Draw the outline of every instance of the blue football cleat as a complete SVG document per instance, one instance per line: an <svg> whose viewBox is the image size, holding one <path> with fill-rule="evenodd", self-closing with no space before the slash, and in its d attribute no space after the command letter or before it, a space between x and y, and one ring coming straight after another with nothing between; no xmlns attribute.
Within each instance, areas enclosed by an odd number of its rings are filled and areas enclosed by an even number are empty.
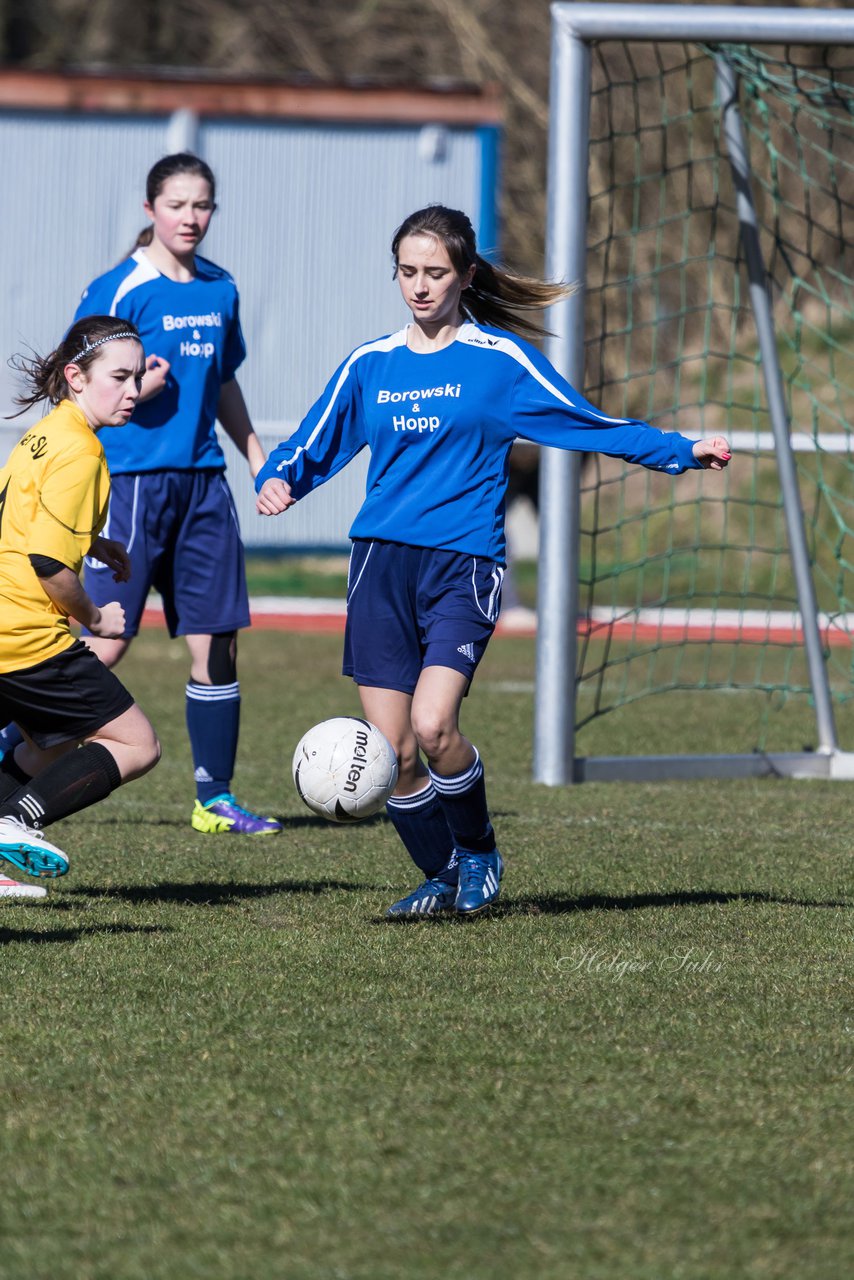
<svg viewBox="0 0 854 1280"><path fill-rule="evenodd" d="M388 909L386 915L390 918L398 918L436 915L453 909L457 893L457 884L436 878L427 880L407 896L396 902Z"/></svg>
<svg viewBox="0 0 854 1280"><path fill-rule="evenodd" d="M497 849L487 854L467 851L459 851L459 885L454 905L458 914L468 916L476 915L495 902L499 895L501 878L503 874L503 861Z"/></svg>

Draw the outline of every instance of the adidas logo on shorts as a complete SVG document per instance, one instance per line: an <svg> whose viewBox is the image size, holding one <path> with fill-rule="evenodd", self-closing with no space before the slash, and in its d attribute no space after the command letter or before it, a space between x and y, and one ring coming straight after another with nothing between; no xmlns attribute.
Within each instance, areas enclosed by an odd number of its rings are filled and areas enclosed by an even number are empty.
<svg viewBox="0 0 854 1280"><path fill-rule="evenodd" d="M457 651L465 657L471 662L475 662L475 653L473 643L467 643L457 647Z"/></svg>

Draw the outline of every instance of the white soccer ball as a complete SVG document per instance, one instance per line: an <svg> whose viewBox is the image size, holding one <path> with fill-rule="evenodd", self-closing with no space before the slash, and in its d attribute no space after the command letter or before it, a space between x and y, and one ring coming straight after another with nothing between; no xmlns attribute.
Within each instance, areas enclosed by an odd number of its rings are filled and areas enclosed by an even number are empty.
<svg viewBox="0 0 854 1280"><path fill-rule="evenodd" d="M355 717L336 717L322 722L309 729L299 742L294 754L292 768L295 786L301 798L313 812L331 821L349 822L367 818L382 809L397 783L398 767L396 755L389 742L378 728L366 720Z"/></svg>

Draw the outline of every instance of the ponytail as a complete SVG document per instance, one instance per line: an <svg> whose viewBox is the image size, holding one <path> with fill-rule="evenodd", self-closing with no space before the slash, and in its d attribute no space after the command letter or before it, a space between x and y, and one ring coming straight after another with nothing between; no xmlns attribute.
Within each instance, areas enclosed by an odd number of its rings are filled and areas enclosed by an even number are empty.
<svg viewBox="0 0 854 1280"><path fill-rule="evenodd" d="M149 246L153 239L153 226L149 224L141 229L132 248L127 256L129 256L139 248Z"/></svg>
<svg viewBox="0 0 854 1280"><path fill-rule="evenodd" d="M539 337L544 331L541 325L516 313L520 311L543 311L554 303L575 293L578 286L551 283L530 277L516 275L485 260L479 255L475 255L476 271L470 286L463 292L462 307L477 322L490 326L504 329L523 337Z"/></svg>

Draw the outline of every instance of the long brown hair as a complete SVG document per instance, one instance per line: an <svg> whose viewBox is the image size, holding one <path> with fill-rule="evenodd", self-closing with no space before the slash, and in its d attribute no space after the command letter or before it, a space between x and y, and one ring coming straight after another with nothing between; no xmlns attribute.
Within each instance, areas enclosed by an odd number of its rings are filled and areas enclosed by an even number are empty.
<svg viewBox="0 0 854 1280"><path fill-rule="evenodd" d="M575 292L578 286L548 282L534 278L517 275L488 261L477 252L475 233L469 218L464 212L437 204L428 206L409 215L395 232L392 242L392 252L397 276L400 244L405 237L415 235L429 236L444 245L457 276L462 277L473 264L476 272L462 299L462 307L477 322L504 329L523 337L542 336L543 328L517 311L540 311Z"/></svg>
<svg viewBox="0 0 854 1280"><path fill-rule="evenodd" d="M74 323L56 348L47 355L13 356L8 364L23 376L29 392L14 396L14 402L22 406L18 413L7 416L13 419L44 399L54 406L69 396L69 388L63 371L68 364L74 364L85 373L98 358L105 343L118 338L132 338L141 343L141 338L134 324L122 318L98 315L84 318Z"/></svg>

